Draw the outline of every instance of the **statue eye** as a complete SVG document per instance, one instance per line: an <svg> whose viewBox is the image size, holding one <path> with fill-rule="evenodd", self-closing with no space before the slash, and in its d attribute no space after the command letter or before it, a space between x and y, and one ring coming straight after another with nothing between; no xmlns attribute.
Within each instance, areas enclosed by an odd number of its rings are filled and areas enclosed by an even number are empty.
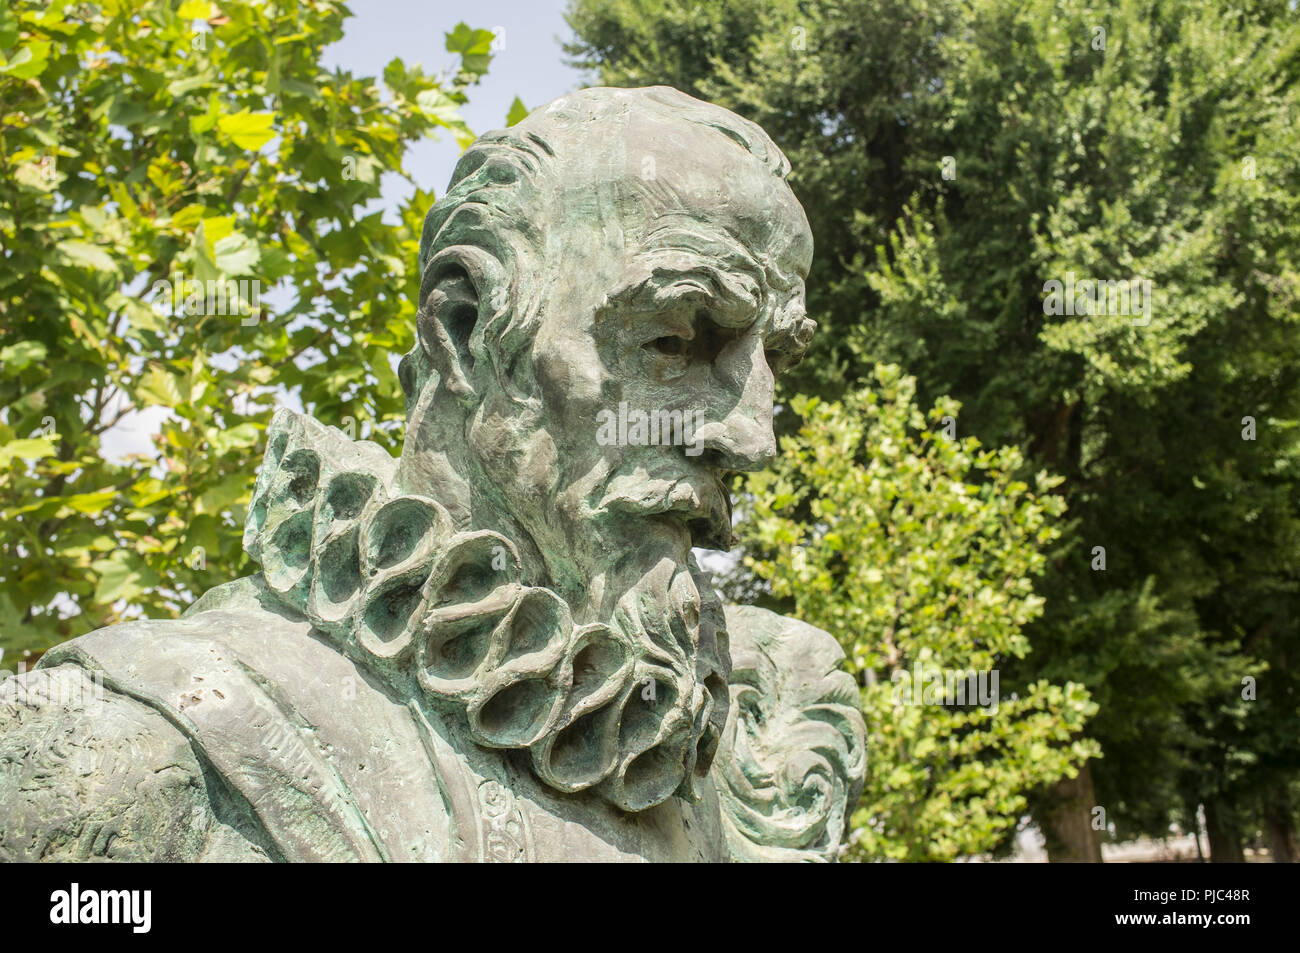
<svg viewBox="0 0 1300 953"><path fill-rule="evenodd" d="M667 335L647 342L644 347L654 352L667 357L680 357L685 356L691 345L687 338L677 335Z"/></svg>

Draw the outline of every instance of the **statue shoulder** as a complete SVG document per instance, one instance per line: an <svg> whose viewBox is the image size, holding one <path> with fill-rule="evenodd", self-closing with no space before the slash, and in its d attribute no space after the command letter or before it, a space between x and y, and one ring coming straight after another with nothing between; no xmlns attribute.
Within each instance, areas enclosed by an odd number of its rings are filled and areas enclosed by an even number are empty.
<svg viewBox="0 0 1300 953"><path fill-rule="evenodd" d="M100 629L51 648L34 670L0 684L0 858L40 860L107 859L157 861L301 859L303 854L330 859L367 855L365 840L335 815L309 833L304 818L321 806L296 791L300 777L317 784L309 790L324 799L338 799L322 757L303 736L293 677L319 666L319 656L339 657L313 639L309 623L261 604L256 580L242 580L212 590L179 619L132 621ZM272 671L249 647L284 657L290 671ZM247 770L253 752L265 759L265 769Z"/></svg>
<svg viewBox="0 0 1300 953"><path fill-rule="evenodd" d="M438 860L451 856L452 821L441 801L438 770L426 751L427 724L408 698L362 670L306 619L265 596L265 583L249 578L210 591L179 619L130 622L93 632L50 649L33 675L64 666L102 684L105 697L115 696L172 744L186 747L185 769L205 787L217 816L230 815L259 836L269 858L291 861ZM132 751L125 738L100 741L99 748L113 747L129 770L152 762ZM177 829L158 827L157 836L178 849L189 841ZM21 762L27 739L14 737L15 757ZM52 710L48 716L56 722L64 715Z"/></svg>
<svg viewBox="0 0 1300 953"><path fill-rule="evenodd" d="M119 861L266 860L269 850L256 829L231 805L229 795L209 776L186 737L157 710L105 687L102 679L80 665L65 663L28 672L0 682L0 861L80 861L99 859Z"/></svg>
<svg viewBox="0 0 1300 953"><path fill-rule="evenodd" d="M805 623L758 607L728 605L725 610L732 662L730 685L732 703L715 769L729 849L735 860L834 860L842 844L847 820L861 792L865 769L865 726L861 715L858 689L852 677L842 669L844 653L832 635Z"/></svg>
<svg viewBox="0 0 1300 953"><path fill-rule="evenodd" d="M757 653L778 664L784 681L829 678L850 693L844 696L856 706L857 695L852 678L840 667L846 655L836 639L829 633L797 619L755 606L728 604L724 608L733 657L739 652L743 657ZM745 659L750 664L756 659Z"/></svg>

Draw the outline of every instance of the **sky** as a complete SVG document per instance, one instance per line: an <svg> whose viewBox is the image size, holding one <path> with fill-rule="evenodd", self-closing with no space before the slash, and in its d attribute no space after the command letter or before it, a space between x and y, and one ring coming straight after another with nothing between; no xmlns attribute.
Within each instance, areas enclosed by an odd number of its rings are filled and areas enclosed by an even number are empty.
<svg viewBox="0 0 1300 953"><path fill-rule="evenodd" d="M493 30L497 35L497 49L486 77L469 91L470 102L461 112L472 130L479 134L505 126L506 113L517 95L530 110L588 83L580 71L565 65L561 41L572 35L562 16L567 0L476 0L472 3L418 2L414 0L353 0L349 5L355 16L345 22L343 40L325 49L324 66L349 70L358 75L381 76L386 64L397 56L408 64L419 63L430 73L452 68L458 58L444 50L444 34L462 19L472 28ZM407 155L407 170L421 188L443 194L460 153L452 135L416 144ZM398 176L384 179L386 205L392 207L411 190Z"/></svg>
<svg viewBox="0 0 1300 953"><path fill-rule="evenodd" d="M509 107L517 95L530 110L588 83L580 71L565 65L561 41L572 34L562 16L567 0L476 0L472 3L408 0L351 0L352 17L344 22L344 39L324 49L323 66L347 70L358 76L381 77L385 66L395 57L433 73L453 68L458 58L445 51L445 35L461 18L472 28L490 29L498 34L497 49L485 78L467 92L471 99L461 113L473 131L480 133L503 127ZM406 170L420 187L442 195L461 152L451 134L414 144L406 156ZM117 461L132 453L154 454L153 439L170 410L154 406L126 416L102 436L101 454ZM384 206L391 213L412 190L412 186L396 174L383 177ZM296 400L285 401L301 411Z"/></svg>

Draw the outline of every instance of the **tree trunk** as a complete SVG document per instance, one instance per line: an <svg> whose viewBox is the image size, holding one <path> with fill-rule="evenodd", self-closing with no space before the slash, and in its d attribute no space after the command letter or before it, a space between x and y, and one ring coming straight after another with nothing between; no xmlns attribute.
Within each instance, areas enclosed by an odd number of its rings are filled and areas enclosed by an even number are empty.
<svg viewBox="0 0 1300 953"><path fill-rule="evenodd" d="M1193 830L1198 863L1206 863L1207 859L1202 849L1203 813L1201 805L1197 804L1192 810Z"/></svg>
<svg viewBox="0 0 1300 953"><path fill-rule="evenodd" d="M1102 863L1099 831L1093 828L1094 789L1089 763L1084 763L1075 779L1064 778L1049 788L1046 803L1035 818L1044 835L1049 863Z"/></svg>
<svg viewBox="0 0 1300 953"><path fill-rule="evenodd" d="M1270 850L1272 861L1276 863L1296 863L1299 852L1297 848L1295 827L1292 818L1286 810L1271 804L1265 813L1265 831Z"/></svg>
<svg viewBox="0 0 1300 953"><path fill-rule="evenodd" d="M1245 859L1242 844L1242 837L1230 810L1220 802L1207 801L1205 805L1205 816L1211 863L1244 863Z"/></svg>

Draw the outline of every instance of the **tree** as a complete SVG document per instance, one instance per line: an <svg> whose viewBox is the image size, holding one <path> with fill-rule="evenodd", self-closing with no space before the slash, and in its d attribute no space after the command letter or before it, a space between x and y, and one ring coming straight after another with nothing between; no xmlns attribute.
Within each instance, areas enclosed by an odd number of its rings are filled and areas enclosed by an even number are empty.
<svg viewBox="0 0 1300 953"><path fill-rule="evenodd" d="M1040 472L1032 487L1015 476L1024 464L1017 449L984 450L974 437L955 438L958 404L943 398L925 415L914 403L915 381L892 366L876 367L874 386L850 392L839 403L796 397L791 407L803 423L796 434L784 437L774 468L747 476L741 492L748 517L741 525L745 569L768 583L772 597L791 600L797 617L838 635L861 686L871 765L863 797L854 816L854 855L873 859L942 860L993 851L1013 832L1026 807L1026 791L1076 772L1081 763L1098 752L1094 743L1076 737L1096 708L1080 684L1037 681L1019 694L1000 691L1000 667L1030 651L1023 627L1043 612L1031 580L1045 568L1044 550L1056 540L1063 499L1050 491L1061 481Z"/></svg>
<svg viewBox="0 0 1300 953"><path fill-rule="evenodd" d="M573 0L569 20L578 36L569 48L603 83L680 80L763 125L790 156L818 246L808 310L823 324L813 351L782 391L836 398L866 379L875 360L892 360L917 377L923 398L949 394L962 401L961 430L989 445L1016 444L1031 467L1063 476L1071 520L1041 582L1044 615L1026 629L1036 651L1007 669L1022 686L1040 679L1083 681L1100 707L1087 729L1106 756L1033 801L1054 857L1099 858L1091 807L1104 807L1115 834L1164 834L1173 820L1189 826L1202 803L1224 846L1267 824L1284 843L1294 826L1300 717L1294 661L1300 432L1300 27L1287 0L1258 0L1228 7L1200 0L1131 3L1102 11L1074 0L779 0L757 11L739 1L714 7L705 20L685 0ZM1090 292L1073 295L1066 311L1049 283L1111 282L1102 303ZM703 34L738 13L749 27L725 48ZM1139 278L1146 305L1109 299L1109 287ZM1257 679L1256 698L1242 698L1244 679Z"/></svg>
<svg viewBox="0 0 1300 953"><path fill-rule="evenodd" d="M240 534L272 404L291 394L319 418L393 448L400 444L404 407L392 360L412 342L418 234L432 196L416 187L393 226L374 208L381 172L399 173L409 143L444 130L466 145L473 137L457 111L489 62L492 33L458 24L445 39L459 66L442 77L393 59L379 81L321 67L322 49L340 38L348 9L334 0L93 3L24 1L0 8L0 165L0 239L5 263L0 275L0 643L14 662L67 638L129 617L176 615L197 593L248 571ZM152 405L168 409L154 452L119 461L104 459L103 435L126 414Z"/></svg>

